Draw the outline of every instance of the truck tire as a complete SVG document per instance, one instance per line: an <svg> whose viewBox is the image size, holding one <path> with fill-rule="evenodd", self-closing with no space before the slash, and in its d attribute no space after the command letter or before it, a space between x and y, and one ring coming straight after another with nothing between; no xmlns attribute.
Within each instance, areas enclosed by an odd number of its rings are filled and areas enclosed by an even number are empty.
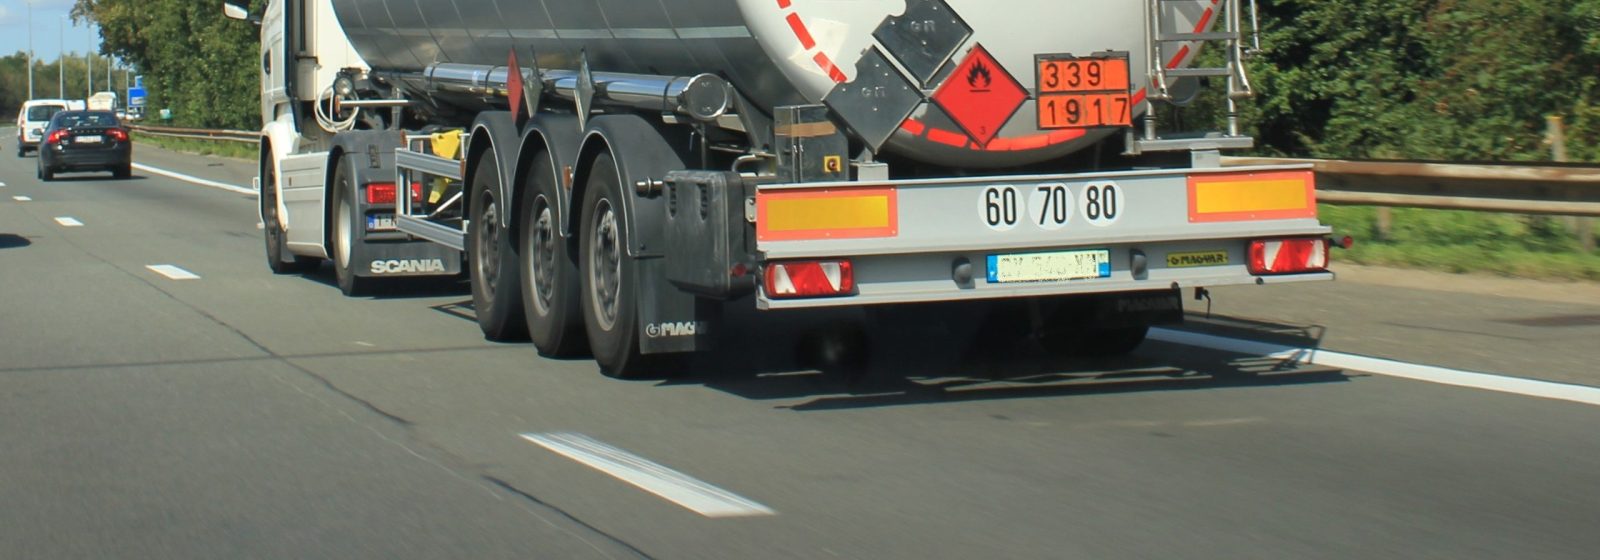
<svg viewBox="0 0 1600 560"><path fill-rule="evenodd" d="M315 269L321 264L321 259L290 254L287 248L285 233L281 226L278 214L278 204L275 172L270 164L263 166L260 199L267 263L271 271L276 274L304 273Z"/></svg>
<svg viewBox="0 0 1600 560"><path fill-rule="evenodd" d="M627 254L628 238L618 171L612 155L602 154L592 163L581 209L579 260L584 323L590 348L602 372L615 378L634 379L648 376L652 366L639 351L636 295L639 279L635 261Z"/></svg>
<svg viewBox="0 0 1600 560"><path fill-rule="evenodd" d="M578 266L567 239L560 235L561 225L555 213L559 182L554 174L550 152L542 152L534 158L524 184L527 191L519 208L517 234L523 307L529 336L542 355L553 357L575 357L587 352L580 306Z"/></svg>
<svg viewBox="0 0 1600 560"><path fill-rule="evenodd" d="M510 233L500 224L508 205L499 200L500 173L492 151L486 151L482 155L471 180L470 223L467 241L469 266L474 307L479 325L486 338L496 341L525 340L527 326L523 316L519 270L520 266Z"/></svg>
<svg viewBox="0 0 1600 560"><path fill-rule="evenodd" d="M350 171L343 158L339 158L335 170L335 181L333 195L333 229L331 241L336 279L342 294L353 297L365 295L370 292L376 280L357 276L351 257L352 248L356 242L357 228L364 223L359 215L360 209Z"/></svg>

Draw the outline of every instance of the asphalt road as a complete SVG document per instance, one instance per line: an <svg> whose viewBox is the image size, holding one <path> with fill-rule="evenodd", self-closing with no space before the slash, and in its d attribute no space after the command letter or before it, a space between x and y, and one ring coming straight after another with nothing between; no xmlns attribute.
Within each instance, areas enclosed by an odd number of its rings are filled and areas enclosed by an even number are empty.
<svg viewBox="0 0 1600 560"><path fill-rule="evenodd" d="M141 173L127 182L89 175L46 184L34 180L34 158L0 157L0 455L0 558L1380 558L1593 558L1600 536L1600 407L1151 342L1127 360L1059 361L1032 347L974 348L973 327L959 317L927 317L874 335L869 377L854 386L797 365L793 350L802 332L835 316L740 314L721 355L696 361L692 375L674 381L623 382L602 377L591 362L542 360L528 345L486 343L471 320L470 297L459 285L429 285L372 298L340 297L328 268L307 276L275 276L266 271L252 198ZM1192 327L1240 336L1306 340L1344 351L1525 377L1594 383L1600 310L1593 302L1556 302L1370 284L1331 284L1218 291L1213 318ZM576 433L643 457L758 504L771 514L708 518L521 437ZM240 166L140 149L140 161L222 180ZM171 264L200 277L175 281L146 267Z"/></svg>

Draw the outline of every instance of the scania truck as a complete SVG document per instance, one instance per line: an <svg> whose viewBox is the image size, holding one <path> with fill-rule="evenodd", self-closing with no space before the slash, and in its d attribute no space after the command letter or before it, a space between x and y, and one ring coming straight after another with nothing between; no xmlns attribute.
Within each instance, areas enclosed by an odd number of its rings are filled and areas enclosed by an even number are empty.
<svg viewBox="0 0 1600 560"><path fill-rule="evenodd" d="M392 277L467 274L478 324L491 340L529 338L547 356L591 354L605 373L623 377L651 374L659 358L709 349L727 306L749 306L775 321L796 309L960 304L1024 310L1008 318L1058 345L1103 353L1127 352L1142 342L1150 325L1181 320L1183 293L1209 286L1328 280L1329 229L1318 222L1313 174L1306 166L1222 168L1220 151L1253 146L1240 123L1237 105L1253 94L1244 61L1257 46L1250 0L857 0L270 0L261 14L228 0L227 15L259 24L262 120L259 186L268 265L278 273L304 270L332 258L340 288L351 295ZM1222 113L1214 130L1177 131L1172 116L1200 91L1212 92Z"/></svg>

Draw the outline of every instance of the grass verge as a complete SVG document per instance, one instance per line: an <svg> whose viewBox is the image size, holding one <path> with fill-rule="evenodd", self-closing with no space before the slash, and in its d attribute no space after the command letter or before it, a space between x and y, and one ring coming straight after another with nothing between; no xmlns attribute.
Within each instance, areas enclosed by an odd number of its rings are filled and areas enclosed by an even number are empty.
<svg viewBox="0 0 1600 560"><path fill-rule="evenodd" d="M142 143L156 146L163 149L183 153L251 160L258 158L258 147L252 143L230 141L167 137L135 132L134 137L136 145Z"/></svg>
<svg viewBox="0 0 1600 560"><path fill-rule="evenodd" d="M1514 277L1600 281L1600 254L1584 252L1566 218L1460 211L1401 208L1391 208L1391 228L1387 238L1379 238L1377 208L1371 207L1322 205L1320 215L1323 222L1333 227L1338 235L1351 235L1358 241L1352 250L1336 252L1334 260L1365 264L1429 269L1451 272L1482 272Z"/></svg>

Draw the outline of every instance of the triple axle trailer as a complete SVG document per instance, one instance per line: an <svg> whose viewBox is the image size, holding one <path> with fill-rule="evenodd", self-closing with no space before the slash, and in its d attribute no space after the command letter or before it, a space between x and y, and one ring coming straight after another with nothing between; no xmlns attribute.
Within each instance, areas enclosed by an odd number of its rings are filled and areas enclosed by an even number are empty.
<svg viewBox="0 0 1600 560"><path fill-rule="evenodd" d="M1219 151L1252 146L1241 130L1236 104L1253 93L1243 62L1254 45L1247 0L1155 0L1124 2L1017 0L1000 9L980 0L664 0L656 3L627 0L271 0L261 15L229 1L228 14L261 24L262 122L259 189L268 263L277 273L305 270L331 258L342 291L353 295L394 277L468 274L478 322L489 339L530 338L544 355L592 354L603 370L618 377L650 373L654 358L708 349L727 305L752 306L776 318L793 309L977 302L1013 309L1031 332L1066 333L1049 340L1099 353L1132 350L1153 324L1181 321L1183 289L1328 279L1329 229L1318 222L1312 171L1302 166L1221 168ZM1221 131L1167 131L1166 117L1205 87L1215 90Z"/></svg>

